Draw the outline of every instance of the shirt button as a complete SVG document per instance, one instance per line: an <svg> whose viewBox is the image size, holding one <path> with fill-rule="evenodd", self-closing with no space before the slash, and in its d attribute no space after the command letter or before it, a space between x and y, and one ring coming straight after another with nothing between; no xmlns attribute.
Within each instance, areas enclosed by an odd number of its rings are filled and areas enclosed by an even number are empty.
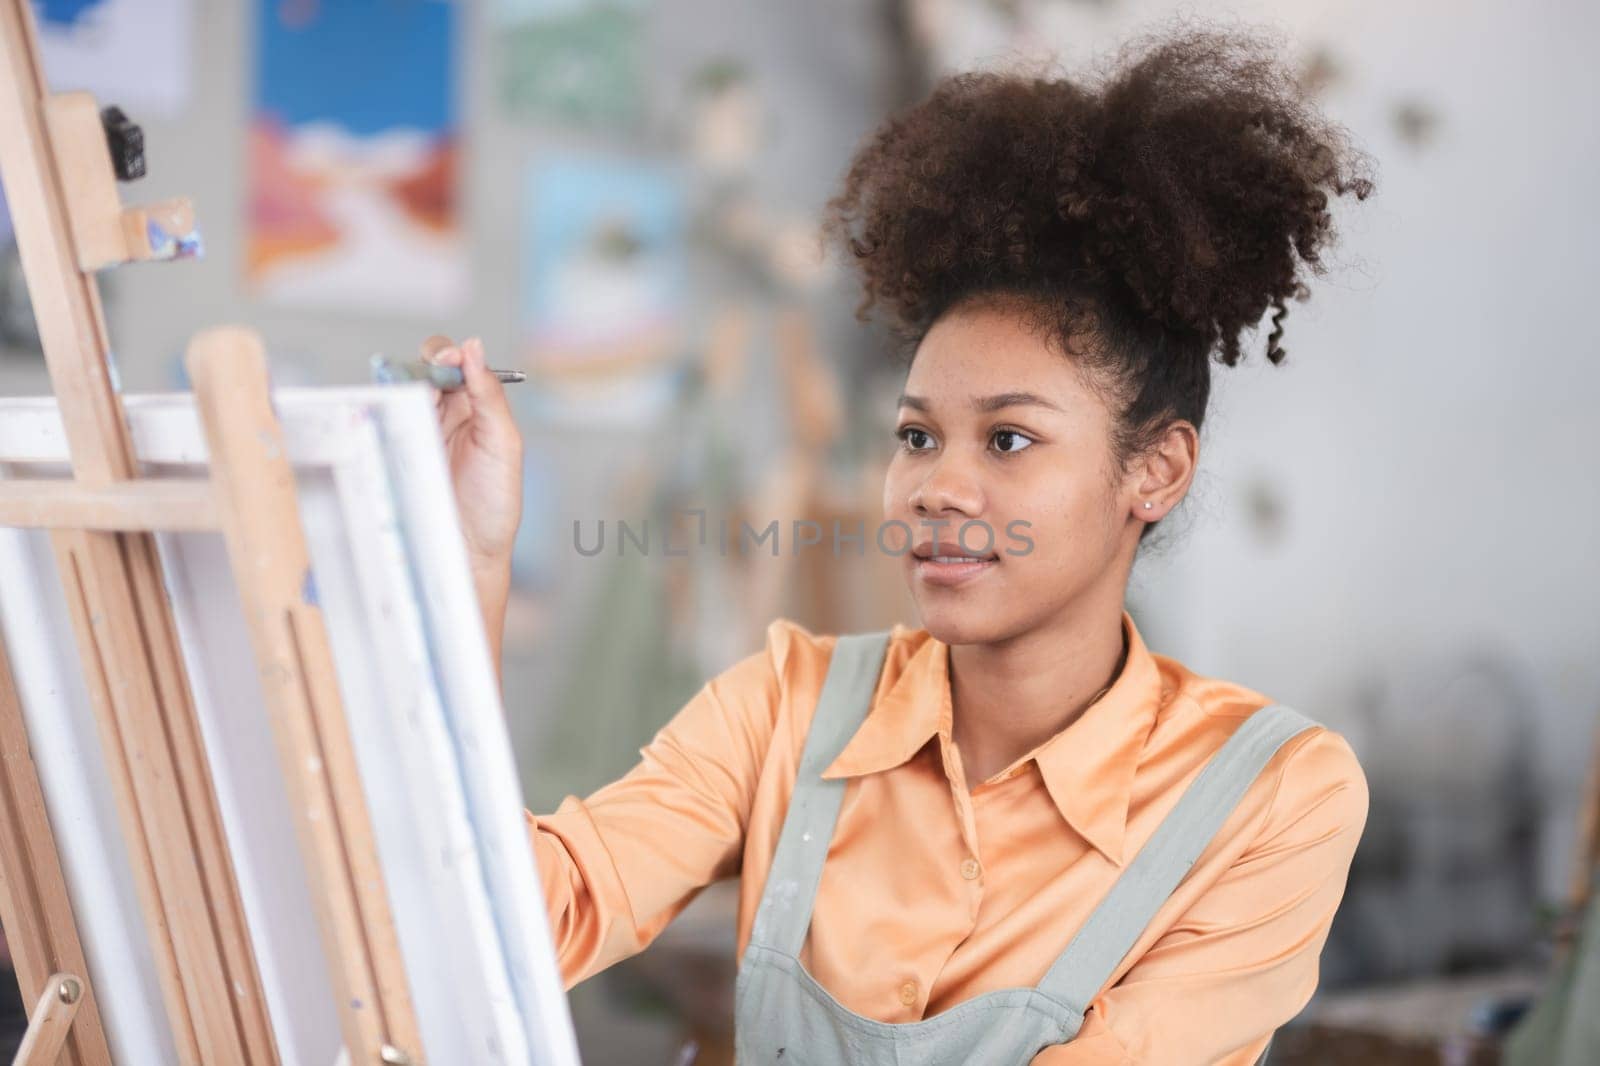
<svg viewBox="0 0 1600 1066"><path fill-rule="evenodd" d="M900 987L900 998L902 1003L907 1006L912 1006L916 1004L918 991L915 981L907 981Z"/></svg>
<svg viewBox="0 0 1600 1066"><path fill-rule="evenodd" d="M972 880L978 876L980 868L978 863L975 859L969 858L962 862L960 869L961 876L965 879Z"/></svg>

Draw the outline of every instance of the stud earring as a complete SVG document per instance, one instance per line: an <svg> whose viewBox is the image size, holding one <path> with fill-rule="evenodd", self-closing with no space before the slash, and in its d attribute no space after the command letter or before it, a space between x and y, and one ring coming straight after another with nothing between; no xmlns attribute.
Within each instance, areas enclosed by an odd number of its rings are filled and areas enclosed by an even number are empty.
<svg viewBox="0 0 1600 1066"><path fill-rule="evenodd" d="M1153 508L1153 503L1148 500L1144 502L1144 508L1148 510Z"/></svg>

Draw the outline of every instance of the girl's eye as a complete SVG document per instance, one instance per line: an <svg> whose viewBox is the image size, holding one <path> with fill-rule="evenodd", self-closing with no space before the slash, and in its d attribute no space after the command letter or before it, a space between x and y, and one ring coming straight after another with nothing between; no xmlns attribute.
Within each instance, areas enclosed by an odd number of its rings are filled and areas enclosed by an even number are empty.
<svg viewBox="0 0 1600 1066"><path fill-rule="evenodd" d="M1002 429L995 432L993 439L998 450L1003 453L1013 453L1023 450L1033 443L1032 439L1016 430L1008 429Z"/></svg>
<svg viewBox="0 0 1600 1066"><path fill-rule="evenodd" d="M914 426L908 426L897 431L896 435L909 451L918 451L925 450L931 443L931 436L924 430Z"/></svg>

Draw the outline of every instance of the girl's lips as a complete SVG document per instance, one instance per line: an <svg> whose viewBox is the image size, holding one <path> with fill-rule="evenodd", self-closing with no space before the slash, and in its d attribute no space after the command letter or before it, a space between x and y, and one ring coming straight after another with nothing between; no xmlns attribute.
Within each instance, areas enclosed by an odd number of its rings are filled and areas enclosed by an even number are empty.
<svg viewBox="0 0 1600 1066"><path fill-rule="evenodd" d="M973 580L998 565L998 560L972 557L941 556L932 558L913 557L916 577L929 584L945 587L959 586Z"/></svg>

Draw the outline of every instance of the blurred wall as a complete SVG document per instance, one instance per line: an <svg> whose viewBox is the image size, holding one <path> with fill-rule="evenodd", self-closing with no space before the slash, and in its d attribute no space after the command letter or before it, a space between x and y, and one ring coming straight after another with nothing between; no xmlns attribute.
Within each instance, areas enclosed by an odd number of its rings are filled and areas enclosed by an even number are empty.
<svg viewBox="0 0 1600 1066"><path fill-rule="evenodd" d="M460 313L442 318L309 311L260 303L245 289L246 134L253 92L253 5L232 0L196 3L192 84L187 111L175 121L134 114L145 130L149 174L123 191L130 203L186 194L196 203L207 250L203 260L123 268L100 276L121 383L130 392L180 388L177 366L191 334L215 323L245 322L265 334L280 384L363 382L371 353L410 354L429 333L483 336L491 361L513 362L518 344L527 166L548 152L589 151L612 158L669 159L681 152L687 84L696 68L711 60L732 57L753 72L767 112L767 146L755 163L755 186L763 205L776 212L814 217L858 138L885 106L884 46L874 8L847 0L758 5L725 0L676 0L651 6L647 28L648 108L638 143L519 119L501 107L493 26L486 3L462 4L459 64L465 168L461 188L472 275L470 300ZM550 542L570 555L570 518L637 517L612 502L620 481L662 447L660 428L564 427L547 430L525 425L530 462L557 471L549 513L529 513L524 520L550 528ZM545 735L546 709L577 655L581 621L593 607L601 566L570 565L563 556L561 577L537 641L508 643L507 701L522 752L529 757ZM824 300L818 323L830 358L864 349L868 339L853 322L847 299ZM750 394L781 408L784 397L773 395L771 321L756 322ZM41 363L2 359L0 389L11 395L47 389ZM537 778L529 783L536 805L553 805L567 786L584 792L600 779L546 788ZM753 435L749 447L764 455L776 442ZM662 719L675 708L664 701L649 714ZM719 279L700 275L698 298ZM613 745L626 755L633 737L621 737Z"/></svg>
<svg viewBox="0 0 1600 1066"><path fill-rule="evenodd" d="M1192 528L1143 580L1152 606L1163 603L1165 645L1198 671L1241 680L1347 732L1373 777L1385 744L1423 734L1444 759L1454 746L1449 704L1414 710L1421 719L1385 727L1361 716L1362 691L1377 677L1395 681L1478 651L1503 658L1528 683L1530 700L1501 710L1536 738L1536 787L1545 804L1538 879L1549 896L1563 892L1577 831L1577 802L1600 714L1600 481L1588 469L1600 375L1600 342L1588 327L1589 290L1600 271L1592 190L1600 184L1600 145L1590 113L1600 76L1588 53L1600 34L1600 6L1575 3L1359 3L1230 4L1243 20L1273 18L1294 34L1304 52L1325 48L1341 72L1323 94L1328 111L1348 125L1380 163L1377 196L1345 213L1338 266L1286 320L1287 363L1218 370L1201 477L1187 507ZM1058 40L1117 39L1125 27L1178 5L1126 1L1094 9L1057 5L1073 28ZM1252 501L1263 484L1279 517L1270 525L1252 518ZM1432 117L1420 143L1406 137L1412 113Z"/></svg>

